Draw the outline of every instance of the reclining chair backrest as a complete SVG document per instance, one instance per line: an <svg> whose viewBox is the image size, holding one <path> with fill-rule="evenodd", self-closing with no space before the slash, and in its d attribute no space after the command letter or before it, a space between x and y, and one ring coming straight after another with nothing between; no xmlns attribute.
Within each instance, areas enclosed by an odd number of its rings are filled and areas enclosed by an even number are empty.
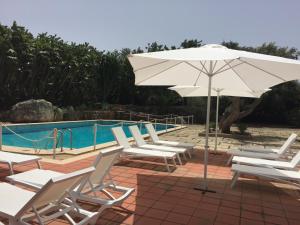
<svg viewBox="0 0 300 225"><path fill-rule="evenodd" d="M123 127L115 127L111 129L114 136L117 142L120 146L123 146L126 150L126 148L130 148L131 147L128 141L125 133L123 129L121 128Z"/></svg>
<svg viewBox="0 0 300 225"><path fill-rule="evenodd" d="M138 146L142 146L146 144L145 140L144 140L142 135L138 127L139 126L133 125L135 126L129 126L129 129L136 142L136 143Z"/></svg>
<svg viewBox="0 0 300 225"><path fill-rule="evenodd" d="M293 167L294 169L300 162L300 151L298 151L298 153L292 158L291 163L291 164Z"/></svg>
<svg viewBox="0 0 300 225"><path fill-rule="evenodd" d="M116 161L119 157L124 147L120 146L116 146L118 147L114 147L104 150L99 154L94 162L93 166L95 167L95 171L93 172L89 178L89 181L93 184L99 185L103 184L103 181L106 176L109 172Z"/></svg>
<svg viewBox="0 0 300 225"><path fill-rule="evenodd" d="M151 138L154 143L160 140L159 139L159 138L153 126L153 124L149 123L145 125L146 128Z"/></svg>
<svg viewBox="0 0 300 225"><path fill-rule="evenodd" d="M296 140L297 138L297 134L293 133L289 136L289 137L281 147L278 153L278 154L282 155L281 154L285 153Z"/></svg>
<svg viewBox="0 0 300 225"><path fill-rule="evenodd" d="M94 167L91 167L70 173L57 177L53 178L46 183L33 197L18 213L17 216L20 216L28 210L33 208L37 209L41 207L45 207L51 203L55 204L59 204L66 198L68 194L76 188L82 181L87 179L95 169Z"/></svg>

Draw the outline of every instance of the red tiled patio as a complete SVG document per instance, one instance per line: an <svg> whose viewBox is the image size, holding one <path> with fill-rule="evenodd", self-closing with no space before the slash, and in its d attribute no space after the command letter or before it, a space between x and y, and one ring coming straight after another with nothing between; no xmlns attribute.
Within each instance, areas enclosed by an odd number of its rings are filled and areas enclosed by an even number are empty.
<svg viewBox="0 0 300 225"><path fill-rule="evenodd" d="M217 155L210 154L209 159L209 165L208 169L209 177L209 188L218 192L204 194L193 189L197 185L201 183L203 171L203 166L202 162L203 152L198 149L194 155L193 159L189 160L183 166L179 166L171 173L166 172L165 166L161 163L147 160L123 160L113 167L111 174L116 182L123 186L134 187L136 190L132 196L127 199L123 205L128 211L118 208L110 209L106 210L98 220L97 224L102 225L130 224L145 225L176 225L180 224L199 225L266 225L277 224L300 225L300 195L298 190L293 186L262 180L253 179L249 177L240 179L234 189L230 189L231 174L230 167L224 166L228 158L223 152ZM46 163L42 163L43 168L64 172L69 172L89 166L92 162L94 158L92 157L87 159L65 165L59 165ZM0 170L0 180L5 182L5 178L8 174L8 169L1 165ZM34 168L34 165L14 167L19 172ZM67 224L63 219L50 224ZM96 206L86 205L85 207L93 208Z"/></svg>

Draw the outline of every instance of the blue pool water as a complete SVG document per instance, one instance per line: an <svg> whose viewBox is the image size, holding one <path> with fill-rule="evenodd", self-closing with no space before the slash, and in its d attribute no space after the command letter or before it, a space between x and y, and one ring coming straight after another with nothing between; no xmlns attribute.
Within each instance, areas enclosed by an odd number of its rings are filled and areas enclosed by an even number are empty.
<svg viewBox="0 0 300 225"><path fill-rule="evenodd" d="M13 125L8 126L12 131L8 130L4 125L3 130L2 140L4 145L23 147L35 148L42 149L53 149L53 138L46 138L52 135L53 129L56 128L59 130L58 135L58 140L57 148L62 146L67 148L71 148L70 139L70 133L68 129L72 129L72 148L81 148L90 146L94 145L94 136L93 132L95 123L98 123L97 130L97 136L96 140L97 144L101 144L115 140L111 131L111 127L121 126L120 121L82 121L78 122L72 122L50 123L35 124ZM143 123L137 124L133 122L124 121L123 128L127 136L128 137L132 137L128 128L131 125L138 125L143 135L147 133L146 129ZM166 129L166 125L162 124L157 124L156 129L158 131ZM63 143L61 143L60 138L63 134ZM167 129L175 126L168 125ZM21 135L23 137L19 137L17 134ZM12 133L13 130L16 134ZM33 142L32 140L38 140Z"/></svg>

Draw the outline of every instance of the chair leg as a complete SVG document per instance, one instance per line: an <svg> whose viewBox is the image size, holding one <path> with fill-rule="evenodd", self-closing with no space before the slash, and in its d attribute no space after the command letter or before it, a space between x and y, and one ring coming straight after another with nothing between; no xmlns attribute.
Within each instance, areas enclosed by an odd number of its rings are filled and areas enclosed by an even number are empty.
<svg viewBox="0 0 300 225"><path fill-rule="evenodd" d="M228 167L230 165L233 158L233 155L231 155L226 164Z"/></svg>
<svg viewBox="0 0 300 225"><path fill-rule="evenodd" d="M179 153L176 153L179 164L182 165L182 163Z"/></svg>
<svg viewBox="0 0 300 225"><path fill-rule="evenodd" d="M41 169L42 168L40 163L38 159L36 162L39 169Z"/></svg>
<svg viewBox="0 0 300 225"><path fill-rule="evenodd" d="M165 164L167 168L167 171L170 172L170 169L168 164L167 159L168 158L164 157Z"/></svg>
<svg viewBox="0 0 300 225"><path fill-rule="evenodd" d="M177 165L174 157L173 156L172 160L175 167L177 167Z"/></svg>
<svg viewBox="0 0 300 225"><path fill-rule="evenodd" d="M240 173L236 172L235 171L232 179L231 188L233 188L235 186L236 182L238 179L240 175Z"/></svg>
<svg viewBox="0 0 300 225"><path fill-rule="evenodd" d="M18 223L15 219L11 218L9 220L9 225L17 225ZM1 221L0 224L2 224Z"/></svg>
<svg viewBox="0 0 300 225"><path fill-rule="evenodd" d="M187 161L186 153L185 152L181 154L183 154L184 160ZM187 152L187 151L186 151Z"/></svg>
<svg viewBox="0 0 300 225"><path fill-rule="evenodd" d="M11 175L15 174L14 173L13 169L13 165L10 163L8 163L9 170Z"/></svg>
<svg viewBox="0 0 300 225"><path fill-rule="evenodd" d="M187 150L188 155L190 159L192 158L190 150Z"/></svg>

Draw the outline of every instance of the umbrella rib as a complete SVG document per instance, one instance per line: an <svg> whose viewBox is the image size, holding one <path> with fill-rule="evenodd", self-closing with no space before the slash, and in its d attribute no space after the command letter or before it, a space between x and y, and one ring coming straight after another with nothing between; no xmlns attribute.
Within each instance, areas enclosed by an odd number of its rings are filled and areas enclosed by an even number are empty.
<svg viewBox="0 0 300 225"><path fill-rule="evenodd" d="M220 72L220 70L222 73L223 71L222 72L221 70L227 66L229 65L226 64L221 67L215 72L213 73L216 74ZM231 61L227 64L229 64L236 59L234 59L230 60ZM224 59L224 61L225 61L225 60Z"/></svg>
<svg viewBox="0 0 300 225"><path fill-rule="evenodd" d="M166 62L169 62L169 60L164 60L164 61L149 65L148 65L144 67L142 67L138 69L134 70L134 72L139 72L137 71L143 70L149 68L153 66L156 66L162 64Z"/></svg>
<svg viewBox="0 0 300 225"><path fill-rule="evenodd" d="M176 64L169 67L163 70L158 72L153 75L152 75L149 77L137 83L137 85L154 77L172 68L184 62L181 61L177 63Z"/></svg>
<svg viewBox="0 0 300 225"><path fill-rule="evenodd" d="M183 62L190 66L199 71L205 73L203 74L209 75L206 73L208 71L205 69L205 65L204 65L200 62L202 66L202 69L201 70L197 67L188 62L185 61ZM204 72L203 69L204 68L206 72Z"/></svg>
<svg viewBox="0 0 300 225"><path fill-rule="evenodd" d="M251 92L252 90L247 84L237 71L229 64L228 65L231 69L241 80L247 87L247 89L248 87ZM224 61L227 65L227 61L225 60Z"/></svg>
<svg viewBox="0 0 300 225"><path fill-rule="evenodd" d="M194 86L196 86L198 81L200 77L202 72L203 72L203 67L204 69L203 65L201 71L199 71L199 74L194 84ZM205 60L204 67L206 62Z"/></svg>
<svg viewBox="0 0 300 225"><path fill-rule="evenodd" d="M206 72L205 74L208 76L210 74L208 70L206 69L205 64L201 63L203 62L201 60L200 63L203 67ZM205 62L206 64L206 61Z"/></svg>
<svg viewBox="0 0 300 225"><path fill-rule="evenodd" d="M216 66L218 61L216 59L215 62L213 66L212 70L213 72Z"/></svg>
<svg viewBox="0 0 300 225"><path fill-rule="evenodd" d="M230 64L232 61L228 63L229 68L227 68L223 70L220 71L219 69L218 72L213 73L215 74L215 75L219 73L221 73L236 67L243 64L243 62L237 64L232 66Z"/></svg>
<svg viewBox="0 0 300 225"><path fill-rule="evenodd" d="M271 76L276 77L276 78L281 80L285 82L288 81L284 79L277 75L267 71L248 62L243 60L239 59L240 61L246 63L248 65L253 67L266 73L270 75Z"/></svg>

